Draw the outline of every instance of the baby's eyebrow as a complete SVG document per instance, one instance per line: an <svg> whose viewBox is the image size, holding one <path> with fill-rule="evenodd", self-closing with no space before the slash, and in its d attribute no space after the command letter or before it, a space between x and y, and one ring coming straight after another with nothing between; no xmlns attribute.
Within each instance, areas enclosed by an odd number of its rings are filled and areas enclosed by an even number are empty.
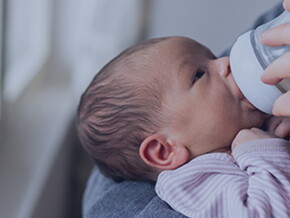
<svg viewBox="0 0 290 218"><path fill-rule="evenodd" d="M192 65L193 64L192 60L192 56L187 56L185 57L184 57L180 65L179 66L177 74L178 74L177 76L179 77L185 74L182 73L184 68L186 68L188 65Z"/></svg>

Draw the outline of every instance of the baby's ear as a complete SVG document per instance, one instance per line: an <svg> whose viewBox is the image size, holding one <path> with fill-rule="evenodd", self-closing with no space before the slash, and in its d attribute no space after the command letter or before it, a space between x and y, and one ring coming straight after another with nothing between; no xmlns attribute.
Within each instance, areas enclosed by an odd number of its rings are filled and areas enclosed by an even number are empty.
<svg viewBox="0 0 290 218"><path fill-rule="evenodd" d="M141 145L139 149L139 153L144 162L151 166L159 169L164 170L174 169L186 163L189 157L189 153L186 147L170 141L164 136L161 134L158 133L151 135L144 140Z"/></svg>

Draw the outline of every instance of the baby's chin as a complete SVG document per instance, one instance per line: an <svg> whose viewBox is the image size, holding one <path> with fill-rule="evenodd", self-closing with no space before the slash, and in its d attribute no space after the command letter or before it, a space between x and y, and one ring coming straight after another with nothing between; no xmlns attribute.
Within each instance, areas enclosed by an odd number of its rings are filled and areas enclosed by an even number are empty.
<svg viewBox="0 0 290 218"><path fill-rule="evenodd" d="M230 155L232 153L231 149L231 145L227 145L229 146L220 147L212 150L206 153L225 153Z"/></svg>
<svg viewBox="0 0 290 218"><path fill-rule="evenodd" d="M248 119L247 121L248 125L245 126L246 129L255 128L261 128L266 120L266 119L270 116L261 111L257 109L258 110L253 110L247 111L250 113L247 119Z"/></svg>

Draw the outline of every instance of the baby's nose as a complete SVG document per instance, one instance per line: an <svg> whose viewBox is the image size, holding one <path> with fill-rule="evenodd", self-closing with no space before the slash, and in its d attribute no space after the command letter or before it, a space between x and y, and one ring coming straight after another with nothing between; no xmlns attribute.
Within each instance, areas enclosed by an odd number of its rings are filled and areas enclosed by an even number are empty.
<svg viewBox="0 0 290 218"><path fill-rule="evenodd" d="M224 57L220 58L216 60L217 62L218 74L219 72L220 76L225 77L227 77L231 72L229 61L229 57Z"/></svg>

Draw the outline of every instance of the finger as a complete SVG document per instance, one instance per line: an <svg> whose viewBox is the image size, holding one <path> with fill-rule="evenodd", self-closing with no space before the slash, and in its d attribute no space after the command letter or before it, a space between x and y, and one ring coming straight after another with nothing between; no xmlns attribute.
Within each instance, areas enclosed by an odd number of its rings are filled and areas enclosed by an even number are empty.
<svg viewBox="0 0 290 218"><path fill-rule="evenodd" d="M289 134L289 129L283 128L284 127L280 125L280 126L277 127L274 133L274 134L280 138L286 138Z"/></svg>
<svg viewBox="0 0 290 218"><path fill-rule="evenodd" d="M273 107L273 111L272 111L274 115L279 116L290 116L290 91L287 92L279 97L275 102Z"/></svg>
<svg viewBox="0 0 290 218"><path fill-rule="evenodd" d="M280 125L279 124L275 130L274 134L279 137L282 138L287 138L285 137L289 136L290 130L289 121L285 120L281 122Z"/></svg>
<svg viewBox="0 0 290 218"><path fill-rule="evenodd" d="M280 57L278 58L274 61L267 67L265 71L261 77L261 79L264 83L271 84L276 84L285 78L290 78L290 52L287 52Z"/></svg>
<svg viewBox="0 0 290 218"><path fill-rule="evenodd" d="M282 121L282 118L274 116L271 116L266 122L264 125L265 125L264 127L266 131L273 133L275 133L276 128L277 128Z"/></svg>
<svg viewBox="0 0 290 218"><path fill-rule="evenodd" d="M285 23L280 25L265 31L261 36L261 38L260 39L263 44L270 46L275 46L290 45L290 23Z"/></svg>
<svg viewBox="0 0 290 218"><path fill-rule="evenodd" d="M283 5L285 9L286 10L290 12L290 1L288 0L284 0Z"/></svg>

